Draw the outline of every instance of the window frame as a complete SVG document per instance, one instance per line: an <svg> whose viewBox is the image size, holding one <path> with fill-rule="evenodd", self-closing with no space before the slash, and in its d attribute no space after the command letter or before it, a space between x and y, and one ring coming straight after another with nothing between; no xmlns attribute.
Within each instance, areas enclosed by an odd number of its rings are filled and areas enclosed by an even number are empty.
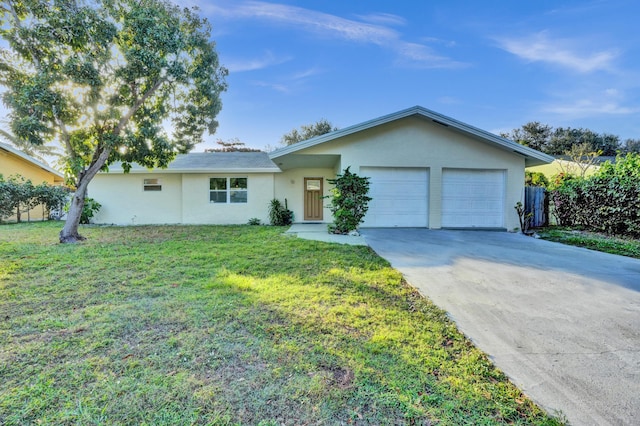
<svg viewBox="0 0 640 426"><path fill-rule="evenodd" d="M161 192L162 190L162 182L161 178L143 178L143 192ZM151 182L151 181L155 181L156 182Z"/></svg>
<svg viewBox="0 0 640 426"><path fill-rule="evenodd" d="M248 177L244 176L237 177L225 176L226 177L219 176L215 177L209 177L209 204L248 204ZM226 201L217 201L212 199L213 193L218 194L225 194L224 199ZM217 184L215 189L212 189L212 185L214 180L224 181L224 188L219 188ZM232 180L236 185L244 180L244 187L232 187ZM244 193L244 197L240 197L239 201L233 196L236 194L241 194Z"/></svg>

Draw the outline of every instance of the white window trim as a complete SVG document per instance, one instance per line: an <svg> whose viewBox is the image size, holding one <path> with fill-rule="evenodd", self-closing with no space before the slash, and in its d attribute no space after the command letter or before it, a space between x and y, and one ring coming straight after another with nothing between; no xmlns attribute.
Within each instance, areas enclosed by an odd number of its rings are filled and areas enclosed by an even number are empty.
<svg viewBox="0 0 640 426"><path fill-rule="evenodd" d="M162 180L159 178L143 178L143 192L161 192L162 190ZM149 181L155 181L155 183L147 182Z"/></svg>
<svg viewBox="0 0 640 426"><path fill-rule="evenodd" d="M244 176L236 176L232 177L228 176L213 176L209 178L209 184L211 181L211 179L226 179L226 190L223 190L226 194L226 202L219 202L211 201L211 192L224 192L221 190L213 190L209 189L209 200L210 204L248 204L248 177ZM246 201L242 202L231 202L231 191L241 192L245 192L247 194ZM231 179L246 179L247 183L246 188L242 188L238 189L231 187Z"/></svg>

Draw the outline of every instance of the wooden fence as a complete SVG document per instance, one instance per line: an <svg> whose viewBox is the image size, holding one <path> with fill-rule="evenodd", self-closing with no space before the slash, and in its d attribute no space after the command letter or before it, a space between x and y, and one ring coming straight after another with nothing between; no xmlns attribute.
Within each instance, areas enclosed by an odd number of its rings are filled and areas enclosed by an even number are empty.
<svg viewBox="0 0 640 426"><path fill-rule="evenodd" d="M532 227L536 227L547 226L549 223L549 197L545 188L532 186L527 186L525 189L525 214L532 213L529 226Z"/></svg>

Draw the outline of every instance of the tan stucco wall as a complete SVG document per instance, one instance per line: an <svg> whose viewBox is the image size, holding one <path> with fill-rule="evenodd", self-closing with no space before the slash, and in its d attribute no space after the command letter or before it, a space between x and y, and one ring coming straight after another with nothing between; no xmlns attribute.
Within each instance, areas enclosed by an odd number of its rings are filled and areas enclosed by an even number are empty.
<svg viewBox="0 0 640 426"><path fill-rule="evenodd" d="M326 196L330 194L331 185L326 181L336 177L336 171L332 169L310 168L308 169L293 169L280 173L275 176L275 198L279 199L283 204L286 198L289 209L294 212L294 222L304 222L304 177L314 178L319 177L323 179L323 195ZM325 200L323 212L323 222L330 223L333 221L330 210L326 207L329 203L329 200Z"/></svg>
<svg viewBox="0 0 640 426"><path fill-rule="evenodd" d="M258 218L263 223L268 223L268 208L270 200L273 199L273 174L269 173L259 174L253 173L251 174L184 174L182 183L183 203L183 223L196 224L245 224L252 218ZM232 203L226 204L209 202L209 179L216 177L247 177L247 203Z"/></svg>
<svg viewBox="0 0 640 426"><path fill-rule="evenodd" d="M250 218L258 218L264 223L268 223L268 205L273 196L273 177L272 173L256 174L224 174L133 173L129 174L98 174L89 186L89 195L104 206L92 220L97 223L125 225L178 223L191 224L246 224ZM235 204L209 203L209 181L210 177L248 177L248 202ZM149 178L160 178L162 183L162 191L143 191L143 181Z"/></svg>
<svg viewBox="0 0 640 426"><path fill-rule="evenodd" d="M50 172L28 161L11 153L0 149L0 173L5 180L14 175L21 175L26 179L31 181L34 185L38 185L44 182L51 185L60 184L63 179ZM42 206L37 206L29 212L30 220L42 220ZM21 214L21 220L27 221L27 211ZM16 221L15 215L6 219L9 221Z"/></svg>
<svg viewBox="0 0 640 426"><path fill-rule="evenodd" d="M88 196L103 205L92 221L96 223L124 225L181 223L182 217L182 176L178 174L130 174L98 174L89 185ZM161 178L162 191L143 191L143 183L145 178Z"/></svg>
<svg viewBox="0 0 640 426"><path fill-rule="evenodd" d="M351 165L351 171L359 173L361 167L429 167L429 228L441 228L442 169L447 168L505 170L505 186L504 227L510 230L516 228L519 224L514 205L523 198L524 175L525 160L521 155L499 149L491 145L475 140L435 123L418 118L410 117L347 136L338 140L305 149L301 154L341 154L341 170Z"/></svg>

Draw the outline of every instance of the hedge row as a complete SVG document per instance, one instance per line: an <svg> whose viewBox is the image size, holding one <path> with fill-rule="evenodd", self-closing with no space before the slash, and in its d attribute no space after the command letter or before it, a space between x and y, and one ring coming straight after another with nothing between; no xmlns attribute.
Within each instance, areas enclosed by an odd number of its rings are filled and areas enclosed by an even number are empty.
<svg viewBox="0 0 640 426"><path fill-rule="evenodd" d="M22 215L26 212L28 220L31 220L30 211L34 208L40 205L42 206L42 219L49 218L52 211L62 212L61 211L67 200L69 192L67 188L60 186L55 186L44 183L35 186L30 180L18 175L12 176L5 180L0 174L0 222L10 217L15 215L18 222L22 221Z"/></svg>
<svg viewBox="0 0 640 426"><path fill-rule="evenodd" d="M615 164L607 163L601 166L597 173L587 178L570 178L561 183L550 195L554 205L556 217L560 225L571 226L580 226L584 228L616 235L624 235L636 237L640 237L640 154L629 154L617 158Z"/></svg>

